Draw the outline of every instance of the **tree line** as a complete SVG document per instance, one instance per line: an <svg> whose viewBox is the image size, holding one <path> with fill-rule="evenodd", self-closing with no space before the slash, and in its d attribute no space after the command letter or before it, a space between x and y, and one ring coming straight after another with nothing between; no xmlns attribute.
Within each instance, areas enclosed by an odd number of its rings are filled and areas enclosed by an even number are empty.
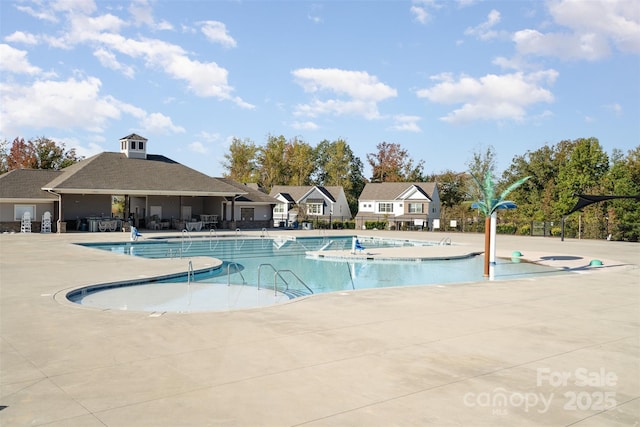
<svg viewBox="0 0 640 427"><path fill-rule="evenodd" d="M300 138L268 135L264 145L259 145L249 139L234 138L223 158L224 176L242 183L257 183L268 193L274 185L311 185L343 187L353 215L357 213L358 198L367 182L437 182L441 201L441 223L447 230L451 219L457 220L456 229L466 231L483 231L482 215L470 206L480 197L472 176L485 177L487 171L496 176L496 153L493 147L472 153L465 171L446 170L428 175L424 173L424 160L414 161L409 152L396 143L382 142L376 145L376 151L365 155L371 170L371 177L365 179L363 162L353 152L345 140L323 140L314 147ZM576 194L640 196L640 145L625 153L615 148L610 155L604 151L597 138L591 137L545 144L538 149L514 157L510 165L496 180L497 192L502 191L512 183L526 176L532 177L510 194L509 198L517 204L518 209L500 212L498 232L527 235L531 233L532 222L544 222L549 228L549 233L559 236L562 218L576 203ZM640 241L640 202L635 199L616 199L588 206L565 218L565 233L566 237L600 238L631 241ZM17 137L12 144L0 141L0 173L19 168L60 169L83 159L76 155L75 151L44 137L27 141Z"/></svg>

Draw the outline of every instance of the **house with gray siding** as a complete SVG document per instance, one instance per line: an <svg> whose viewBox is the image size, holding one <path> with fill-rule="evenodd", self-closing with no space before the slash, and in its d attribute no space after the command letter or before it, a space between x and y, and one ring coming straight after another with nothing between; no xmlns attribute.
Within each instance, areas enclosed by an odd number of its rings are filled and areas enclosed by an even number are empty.
<svg viewBox="0 0 640 427"><path fill-rule="evenodd" d="M280 201L273 209L273 219L274 227L291 226L299 222L320 220L329 222L335 220L350 220L352 217L343 187L339 186L290 186L278 185L271 189L270 196Z"/></svg>

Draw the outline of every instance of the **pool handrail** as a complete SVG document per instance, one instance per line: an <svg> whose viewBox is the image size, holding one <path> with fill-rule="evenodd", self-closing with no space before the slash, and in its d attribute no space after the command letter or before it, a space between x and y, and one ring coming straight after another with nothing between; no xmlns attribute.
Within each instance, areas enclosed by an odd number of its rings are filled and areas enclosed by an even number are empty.
<svg viewBox="0 0 640 427"><path fill-rule="evenodd" d="M243 285L246 284L246 280L244 276L239 268L239 264L236 262L231 261L227 265L227 285L229 286L231 285L230 278L230 269L232 265L236 265L236 270L235 272L239 273L242 278L243 282L242 283Z"/></svg>

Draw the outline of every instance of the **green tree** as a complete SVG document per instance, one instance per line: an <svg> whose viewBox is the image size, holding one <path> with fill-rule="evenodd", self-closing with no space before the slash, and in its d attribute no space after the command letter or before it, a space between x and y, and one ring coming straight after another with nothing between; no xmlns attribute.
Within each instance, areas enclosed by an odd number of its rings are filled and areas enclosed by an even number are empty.
<svg viewBox="0 0 640 427"><path fill-rule="evenodd" d="M640 241L640 201L633 199L615 199L608 202L607 217L608 233L611 233L613 239L634 242ZM610 192L611 195L625 196L631 196L640 195L640 146L638 146L628 152L626 157L623 157L621 153L615 151L612 155L613 159L609 178L611 183Z"/></svg>
<svg viewBox="0 0 640 427"><path fill-rule="evenodd" d="M9 171L8 165L9 145L8 141L5 139L1 141L0 142L0 175Z"/></svg>
<svg viewBox="0 0 640 427"><path fill-rule="evenodd" d="M317 185L330 186L339 186L343 187L348 202L352 213L357 211L358 198L366 182L363 173L363 166L361 160L355 156L346 141L340 139L332 142L325 140L321 141L316 148L316 163L315 182Z"/></svg>
<svg viewBox="0 0 640 427"><path fill-rule="evenodd" d="M311 184L311 176L315 167L315 151L309 144L296 138L285 144L284 154L284 158L287 168L288 178L286 184L298 186Z"/></svg>
<svg viewBox="0 0 640 427"><path fill-rule="evenodd" d="M409 156L408 152L396 143L381 142L376 147L378 153L367 153L367 159L372 169L371 182L416 182L424 180L423 175L424 161L420 160L414 167L413 161Z"/></svg>
<svg viewBox="0 0 640 427"><path fill-rule="evenodd" d="M283 135L278 136L268 135L266 146L259 148L257 158L260 180L260 184L268 193L274 185L287 185L289 181L289 169L285 159L285 149L288 143Z"/></svg>
<svg viewBox="0 0 640 427"><path fill-rule="evenodd" d="M258 147L249 138L242 140L234 136L229 148L229 152L224 154L225 161L221 163L226 170L224 176L242 183L257 183L259 178L259 174L256 162Z"/></svg>

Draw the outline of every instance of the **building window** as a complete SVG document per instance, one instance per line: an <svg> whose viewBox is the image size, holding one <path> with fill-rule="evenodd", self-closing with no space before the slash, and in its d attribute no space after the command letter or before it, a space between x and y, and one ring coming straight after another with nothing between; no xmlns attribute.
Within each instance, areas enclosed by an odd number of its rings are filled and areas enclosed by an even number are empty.
<svg viewBox="0 0 640 427"><path fill-rule="evenodd" d="M423 213L423 204L421 203L409 203L409 213Z"/></svg>
<svg viewBox="0 0 640 427"><path fill-rule="evenodd" d="M143 150L144 148L144 143L143 141L139 141L138 144L138 146L139 150Z"/></svg>
<svg viewBox="0 0 640 427"><path fill-rule="evenodd" d="M253 221L254 217L254 208L240 208L240 213L242 221Z"/></svg>
<svg viewBox="0 0 640 427"><path fill-rule="evenodd" d="M131 141L130 144L130 149L135 150L136 145L135 142L136 141Z"/></svg>
<svg viewBox="0 0 640 427"><path fill-rule="evenodd" d="M307 206L307 214L312 215L322 215L322 204L318 203L308 203Z"/></svg>
<svg viewBox="0 0 640 427"><path fill-rule="evenodd" d="M393 211L393 203L379 203L378 206L378 212L383 213L392 213Z"/></svg>
<svg viewBox="0 0 640 427"><path fill-rule="evenodd" d="M29 212L32 220L34 220L36 211L35 210L35 205L14 205L14 219L15 221L19 221L23 218L22 217L25 212Z"/></svg>
<svg viewBox="0 0 640 427"><path fill-rule="evenodd" d="M281 204L276 204L274 208L274 213L283 213L285 212L285 208L286 204L284 203L279 203Z"/></svg>

